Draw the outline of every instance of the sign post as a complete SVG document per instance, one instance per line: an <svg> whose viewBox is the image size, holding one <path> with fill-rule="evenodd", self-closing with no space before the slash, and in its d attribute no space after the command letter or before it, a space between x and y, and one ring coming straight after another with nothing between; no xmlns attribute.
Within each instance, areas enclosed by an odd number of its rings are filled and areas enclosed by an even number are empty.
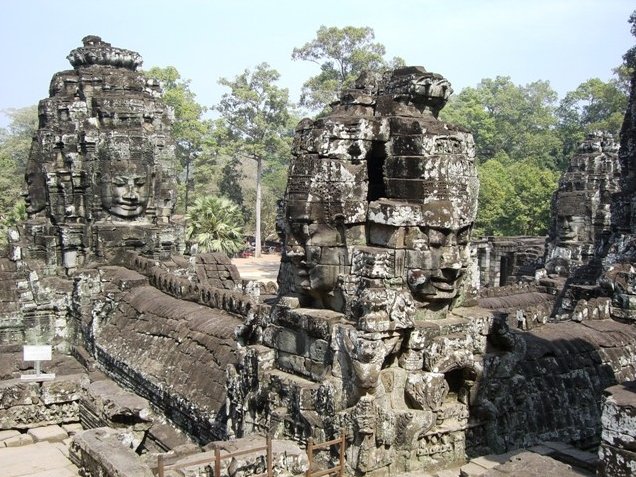
<svg viewBox="0 0 636 477"><path fill-rule="evenodd" d="M41 361L50 361L52 358L52 345L24 345L24 354L23 361L34 361L35 365L35 374L27 374L21 375L21 379L27 381L43 381L52 380L56 377L54 373L41 373Z"/></svg>

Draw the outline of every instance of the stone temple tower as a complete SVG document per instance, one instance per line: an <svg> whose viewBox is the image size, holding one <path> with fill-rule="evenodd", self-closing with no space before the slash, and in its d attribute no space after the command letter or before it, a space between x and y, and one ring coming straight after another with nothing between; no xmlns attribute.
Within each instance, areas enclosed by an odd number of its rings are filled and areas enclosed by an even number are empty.
<svg viewBox="0 0 636 477"><path fill-rule="evenodd" d="M279 295L269 317L261 323L250 323L245 332L261 338L245 348L235 372L231 372L228 393L233 430L239 435L265 430L277 437L326 439L342 427L353 437L347 463L361 475L384 475L414 469L463 459L470 392L481 368L480 355L491 319L476 312L468 318L454 314L463 297L469 261L469 237L476 214L478 190L473 137L464 129L439 121L438 115L452 91L448 80L421 67L405 67L377 77L362 75L352 89L345 91L331 114L316 120L305 119L297 126L280 226L285 244L279 275Z"/></svg>
<svg viewBox="0 0 636 477"><path fill-rule="evenodd" d="M74 69L56 73L51 80L49 97L39 102L39 127L33 142L26 170L29 221L26 226L27 235L30 239L24 249L25 258L43 260L50 271L62 267L69 273L89 261L108 259L120 249L133 249L156 258L178 247L178 231L169 222L175 203L176 179L174 145L170 135L171 113L160 98L160 85L154 80L145 78L137 69L142 63L141 55L132 51L114 47L94 35L83 38L83 46L73 50L67 57Z"/></svg>

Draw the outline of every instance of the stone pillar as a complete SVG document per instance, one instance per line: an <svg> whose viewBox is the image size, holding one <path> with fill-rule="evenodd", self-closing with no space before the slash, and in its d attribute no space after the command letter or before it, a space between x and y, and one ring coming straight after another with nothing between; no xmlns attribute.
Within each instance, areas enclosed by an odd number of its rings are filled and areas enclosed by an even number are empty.
<svg viewBox="0 0 636 477"><path fill-rule="evenodd" d="M603 477L626 477L636 475L636 381L632 381L610 387L605 390L602 407L602 428L601 445L599 451L600 464L597 475Z"/></svg>

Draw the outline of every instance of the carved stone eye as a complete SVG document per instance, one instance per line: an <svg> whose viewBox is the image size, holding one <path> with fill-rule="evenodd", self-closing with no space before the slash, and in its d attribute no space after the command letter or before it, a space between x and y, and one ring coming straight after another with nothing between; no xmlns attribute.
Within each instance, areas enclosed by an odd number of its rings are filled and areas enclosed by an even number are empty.
<svg viewBox="0 0 636 477"><path fill-rule="evenodd" d="M457 232L457 243L461 245L465 245L468 244L471 230L471 229L470 225L461 229Z"/></svg>

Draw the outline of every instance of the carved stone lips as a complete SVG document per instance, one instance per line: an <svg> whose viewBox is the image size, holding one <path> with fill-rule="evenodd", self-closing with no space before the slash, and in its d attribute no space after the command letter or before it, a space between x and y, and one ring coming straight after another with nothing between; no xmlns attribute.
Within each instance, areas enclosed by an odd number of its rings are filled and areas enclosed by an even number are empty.
<svg viewBox="0 0 636 477"><path fill-rule="evenodd" d="M455 285L446 281L433 278L431 280L431 284L437 289L441 291L450 292L454 291L455 289Z"/></svg>
<svg viewBox="0 0 636 477"><path fill-rule="evenodd" d="M129 211L135 210L140 206L139 203L118 203L117 206L122 209L127 210L131 210Z"/></svg>

